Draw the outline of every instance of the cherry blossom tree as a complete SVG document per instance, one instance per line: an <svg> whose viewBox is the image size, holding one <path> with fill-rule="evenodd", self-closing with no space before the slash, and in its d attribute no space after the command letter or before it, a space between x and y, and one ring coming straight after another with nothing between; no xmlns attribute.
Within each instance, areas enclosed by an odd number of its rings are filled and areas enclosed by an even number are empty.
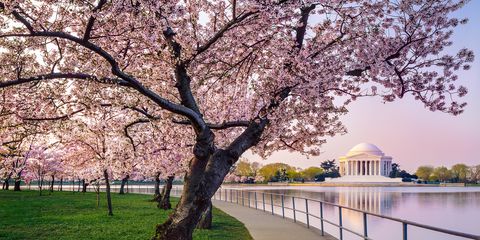
<svg viewBox="0 0 480 240"><path fill-rule="evenodd" d="M26 154L26 161L27 159L26 168L26 173L24 177L28 182L34 179L38 181L39 194L42 195L42 191L44 182L46 177L51 176L51 183L55 182L54 181L54 176L62 164L59 164L61 153L58 149L36 146L32 146ZM51 188L53 190L53 184Z"/></svg>
<svg viewBox="0 0 480 240"><path fill-rule="evenodd" d="M167 129L158 127L162 123L155 122L150 124L141 126L136 126L134 138L132 138L132 145L135 146L135 155L139 158L137 161L137 166L139 173L147 177L155 179L155 189L154 200L158 202L158 208L165 209L171 209L170 194L175 176L183 174L187 169L189 159L191 159L191 150L192 142L178 141L180 139L188 139L188 136L177 135L177 141L167 142L173 140L168 138L169 132L165 131ZM165 185L160 193L160 179L165 179ZM179 131L178 126L175 126Z"/></svg>
<svg viewBox="0 0 480 240"><path fill-rule="evenodd" d="M156 239L191 239L194 228L231 167L245 151L250 150L263 156L282 149L317 155L326 137L345 132L338 116L347 113L347 104L361 96L378 96L387 103L411 94L428 109L458 115L467 104L455 100L467 93L466 88L456 83L458 70L468 70L474 57L470 50L462 49L455 55L442 54L443 50L452 44L450 38L455 27L468 21L452 18L450 13L462 7L466 1L405 0L401 1L339 0L314 1L278 0L258 1L246 0L150 1L146 0L114 1L24 1L0 0L0 61L4 64L0 70L2 94L8 96L12 108L27 115L43 115L48 118L70 115L81 110L78 100L88 103L85 108L104 103L135 115L144 114L138 121L167 120L184 127L181 132L169 131L167 137L181 141L193 141L192 154L181 199L175 211L165 223L157 227ZM15 109L15 104L26 100L25 109ZM98 100L99 91L106 93ZM176 138L187 133L189 138ZM45 111L33 111L37 106Z"/></svg>

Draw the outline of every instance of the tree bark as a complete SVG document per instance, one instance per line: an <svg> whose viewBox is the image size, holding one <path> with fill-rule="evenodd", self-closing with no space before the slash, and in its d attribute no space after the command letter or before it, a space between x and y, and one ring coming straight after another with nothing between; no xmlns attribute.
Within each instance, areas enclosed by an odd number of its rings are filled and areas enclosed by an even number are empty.
<svg viewBox="0 0 480 240"><path fill-rule="evenodd" d="M63 176L60 180L59 191L62 191L63 189Z"/></svg>
<svg viewBox="0 0 480 240"><path fill-rule="evenodd" d="M75 181L73 177L72 182L72 192L75 193L75 187L74 189L75 185Z"/></svg>
<svg viewBox="0 0 480 240"><path fill-rule="evenodd" d="M168 176L165 186L163 188L161 196L161 201L159 202L157 206L158 208L166 210L171 209L170 197L170 193L172 188L174 177L175 176Z"/></svg>
<svg viewBox="0 0 480 240"><path fill-rule="evenodd" d="M157 172L156 176L155 177L155 185L154 189L155 191L153 201L155 201L159 203L161 202L162 196L160 192L160 172Z"/></svg>
<svg viewBox="0 0 480 240"><path fill-rule="evenodd" d="M9 190L9 183L12 173L10 173L5 180L4 185L5 185L4 190Z"/></svg>
<svg viewBox="0 0 480 240"><path fill-rule="evenodd" d="M112 208L111 197L110 185L109 180L109 176L107 170L104 170L104 174L106 186L107 203L108 209L108 214L109 216L113 216Z"/></svg>
<svg viewBox="0 0 480 240"><path fill-rule="evenodd" d="M14 191L21 191L20 185L21 183L21 179L16 179L14 185Z"/></svg>
<svg viewBox="0 0 480 240"><path fill-rule="evenodd" d="M126 175L126 177L122 179L121 185L120 189L119 194L125 194L125 189L124 191L125 185L128 181L129 179L129 175Z"/></svg>
<svg viewBox="0 0 480 240"><path fill-rule="evenodd" d="M52 177L52 179L50 187L50 192L52 193L54 189L54 183L55 179L54 175L50 176Z"/></svg>
<svg viewBox="0 0 480 240"><path fill-rule="evenodd" d="M82 192L85 193L87 192L87 188L89 184L89 183L86 182L84 178L82 181Z"/></svg>
<svg viewBox="0 0 480 240"><path fill-rule="evenodd" d="M39 195L42 196L43 181L43 177L41 177L38 184L39 186Z"/></svg>
<svg viewBox="0 0 480 240"><path fill-rule="evenodd" d="M211 229L212 225L212 221L213 217L212 212L212 202L210 201L207 208L202 214L200 220L197 225L197 228L200 229Z"/></svg>
<svg viewBox="0 0 480 240"><path fill-rule="evenodd" d="M99 208L100 198L100 186L99 181L97 181L96 186L96 198L97 208Z"/></svg>

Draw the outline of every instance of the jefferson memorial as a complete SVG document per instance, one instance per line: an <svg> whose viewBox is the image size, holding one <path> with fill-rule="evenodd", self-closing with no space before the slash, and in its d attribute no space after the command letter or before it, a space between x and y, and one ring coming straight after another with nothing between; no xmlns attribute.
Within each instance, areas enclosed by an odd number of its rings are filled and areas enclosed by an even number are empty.
<svg viewBox="0 0 480 240"><path fill-rule="evenodd" d="M339 157L339 170L341 177L339 178L330 179L330 182L401 182L401 178L390 178L388 177L392 169L392 157L386 155L375 145L368 143L360 143L355 146L344 156Z"/></svg>

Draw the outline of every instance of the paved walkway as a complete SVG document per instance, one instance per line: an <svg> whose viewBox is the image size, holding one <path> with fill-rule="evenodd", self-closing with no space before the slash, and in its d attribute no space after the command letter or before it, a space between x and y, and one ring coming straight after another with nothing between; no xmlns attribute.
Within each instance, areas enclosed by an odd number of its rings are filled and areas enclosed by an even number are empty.
<svg viewBox="0 0 480 240"><path fill-rule="evenodd" d="M252 237L256 240L290 240L294 239L301 240L334 240L335 238L328 236L321 236L319 231L313 229L309 229L288 219L284 219L278 216L274 216L269 213L257 210L232 203L216 200L212 200L213 205L242 222L249 231Z"/></svg>

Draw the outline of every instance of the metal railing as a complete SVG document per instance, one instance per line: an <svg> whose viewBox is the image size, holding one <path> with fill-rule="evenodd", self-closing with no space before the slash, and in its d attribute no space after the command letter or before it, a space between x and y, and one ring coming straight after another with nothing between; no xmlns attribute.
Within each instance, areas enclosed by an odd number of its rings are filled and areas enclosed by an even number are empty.
<svg viewBox="0 0 480 240"><path fill-rule="evenodd" d="M326 234L325 223L338 228L338 235L340 240L344 239L344 232L348 232L364 240L372 239L369 235L368 217L374 217L400 223L401 225L402 239L407 240L409 235L409 226L415 227L462 238L480 240L480 236L441 228L418 223L411 221L383 215L337 204L309 198L257 191L253 191L229 188L220 188L213 197L214 200L219 200L233 203L271 213L273 215L278 215L284 218L289 218L296 222L305 223L307 228L313 227L319 229L322 236ZM363 232L359 232L344 225L342 215L345 210L349 210L361 214L363 223ZM329 207L336 208L338 213L337 219L328 219L324 213L325 207ZM308 208L314 204L318 204L319 211L315 214ZM312 218L320 221L319 227L315 227L311 223ZM304 216L305 221L299 221L298 216L300 214ZM286 206L285 199L289 199L291 202L290 206ZM295 205L302 202L304 207L300 209ZM291 211L290 215L285 214L286 211ZM275 203L274 198L279 201Z"/></svg>

